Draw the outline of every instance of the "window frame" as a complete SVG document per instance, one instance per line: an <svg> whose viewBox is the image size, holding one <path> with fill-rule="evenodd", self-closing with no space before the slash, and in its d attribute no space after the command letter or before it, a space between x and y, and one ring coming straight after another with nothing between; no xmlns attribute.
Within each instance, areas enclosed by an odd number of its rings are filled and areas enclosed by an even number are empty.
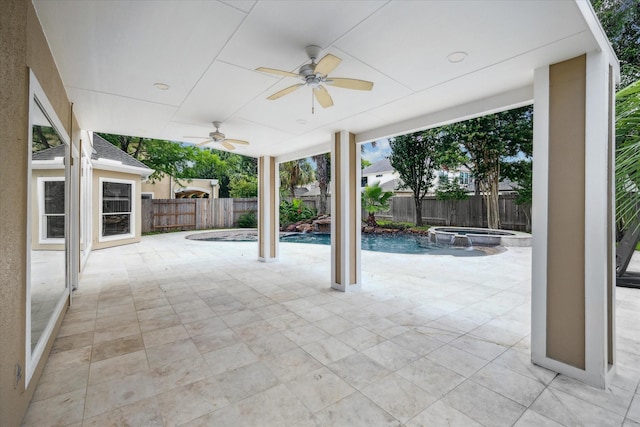
<svg viewBox="0 0 640 427"><path fill-rule="evenodd" d="M117 178L101 177L99 179L99 207L98 211L99 217L99 229L98 236L99 242L106 242L134 238L136 233L135 229L136 219L135 215L136 209L136 182L137 181ZM130 203L129 222L129 233L106 236L103 235L103 227L104 215L114 214L113 213L103 214L103 198L104 182L113 183L127 184L131 186ZM124 214L125 212L120 213Z"/></svg>
<svg viewBox="0 0 640 427"><path fill-rule="evenodd" d="M47 182L51 182L60 181L65 182L65 188L66 186L66 180L64 176L57 177L53 176L41 176L37 178L38 216L38 244L65 244L65 236L57 238L51 238L47 236L46 218L49 216L60 216L65 217L67 213L59 214L53 214L47 215L45 209L46 209L45 196L45 186ZM65 221L65 235L66 233L66 219ZM65 189L65 198L66 196L66 187ZM66 198L64 202L66 204Z"/></svg>

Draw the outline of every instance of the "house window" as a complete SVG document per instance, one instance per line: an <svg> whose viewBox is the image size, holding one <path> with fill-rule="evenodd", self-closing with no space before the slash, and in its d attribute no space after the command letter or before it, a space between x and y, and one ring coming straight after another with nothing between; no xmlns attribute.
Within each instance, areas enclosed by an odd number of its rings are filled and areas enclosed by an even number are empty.
<svg viewBox="0 0 640 427"><path fill-rule="evenodd" d="M141 194L141 198L144 199L153 199L154 192L144 192L142 193Z"/></svg>
<svg viewBox="0 0 640 427"><path fill-rule="evenodd" d="M40 210L41 214L40 227L40 243L61 243L65 236L65 182L63 177L49 178L43 178L39 178Z"/></svg>
<svg viewBox="0 0 640 427"><path fill-rule="evenodd" d="M376 177L378 178L383 177L383 174L377 174Z"/></svg>
<svg viewBox="0 0 640 427"><path fill-rule="evenodd" d="M449 176L447 171L440 171L438 177L439 183L444 184L448 183L449 181Z"/></svg>
<svg viewBox="0 0 640 427"><path fill-rule="evenodd" d="M459 179L460 184L464 185L468 185L470 182L470 173L468 172L460 172Z"/></svg>
<svg viewBox="0 0 640 427"><path fill-rule="evenodd" d="M368 183L368 177L364 176L365 177L361 177L361 187L366 187Z"/></svg>
<svg viewBox="0 0 640 427"><path fill-rule="evenodd" d="M111 240L108 238L117 238L130 237L134 236L133 199L134 181L112 180L100 179L101 191L101 210L100 214L101 222L101 234L102 240Z"/></svg>

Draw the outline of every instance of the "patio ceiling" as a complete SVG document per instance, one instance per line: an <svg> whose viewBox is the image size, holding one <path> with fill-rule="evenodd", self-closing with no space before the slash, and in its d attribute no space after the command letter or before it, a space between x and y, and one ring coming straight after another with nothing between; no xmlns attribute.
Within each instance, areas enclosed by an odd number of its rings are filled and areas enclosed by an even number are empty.
<svg viewBox="0 0 640 427"><path fill-rule="evenodd" d="M602 46L603 36L587 3L568 1L116 1L37 0L33 2L81 127L89 130L190 142L184 135L206 135L213 130L211 120L223 121L221 130L227 137L252 141L250 146L239 146L237 154L284 156L288 153L309 151L328 142L333 131L346 130L374 139L428 124L428 114L509 92L514 104L532 100L533 71L537 67L567 59ZM298 81L269 75L254 70L260 66L295 71L308 60L303 47L313 43L344 60L331 75L374 81L371 93L328 87L336 105L327 109L316 106L315 114L311 115L311 90L307 87L273 102L265 97ZM464 51L469 56L459 64L447 61L449 53ZM153 83L169 84L169 90L158 90Z"/></svg>

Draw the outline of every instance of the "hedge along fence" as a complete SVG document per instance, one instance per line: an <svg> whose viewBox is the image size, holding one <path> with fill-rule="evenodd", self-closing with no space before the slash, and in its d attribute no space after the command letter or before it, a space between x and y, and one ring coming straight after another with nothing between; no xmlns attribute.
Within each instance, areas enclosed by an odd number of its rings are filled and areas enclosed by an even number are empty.
<svg viewBox="0 0 640 427"><path fill-rule="evenodd" d="M258 207L257 198L240 198L236 199L142 199L142 232L181 230L195 230L217 228L227 228L236 226L240 215L249 212L257 212ZM486 208L481 196L472 196L468 199L457 202L455 213L451 212L452 202L436 200L434 196L429 196L423 200L422 213L424 223L430 225L447 225L471 227L487 227ZM530 214L527 208L515 204L516 194L504 194L499 197L501 228L526 232L530 227ZM387 211L376 214L376 218L400 222L414 222L415 205L412 197L396 196L391 199L391 208ZM320 205L318 196L304 196L300 197L309 208L316 209ZM331 196L327 200L327 206L331 207ZM291 201L291 197L285 197L286 200ZM363 218L367 217L363 212Z"/></svg>

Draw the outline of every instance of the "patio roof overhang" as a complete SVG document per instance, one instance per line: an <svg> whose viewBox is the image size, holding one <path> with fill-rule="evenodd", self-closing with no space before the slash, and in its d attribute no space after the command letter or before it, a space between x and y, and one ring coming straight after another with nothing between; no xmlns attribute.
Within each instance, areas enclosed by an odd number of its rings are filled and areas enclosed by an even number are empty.
<svg viewBox="0 0 640 427"><path fill-rule="evenodd" d="M534 69L597 50L614 55L588 1L340 1L250 1L191 2L173 1L139 2L91 2L34 0L35 7L81 128L89 130L198 143L184 136L208 136L214 120L223 122L222 131L230 138L249 140L251 145L238 147L237 153L257 157L267 155L283 160L328 151L331 134L342 129L354 133L359 143L521 105L532 102ZM336 105L327 109L316 106L315 114L311 114L311 92L308 87L273 102L265 97L298 81L289 77L276 77L254 70L261 66L295 71L308 61L304 46L314 44L344 60L331 75L374 81L373 91L365 92L328 87ZM464 61L453 64L447 57L454 52L465 52ZM168 84L168 90L159 90L154 83Z"/></svg>

